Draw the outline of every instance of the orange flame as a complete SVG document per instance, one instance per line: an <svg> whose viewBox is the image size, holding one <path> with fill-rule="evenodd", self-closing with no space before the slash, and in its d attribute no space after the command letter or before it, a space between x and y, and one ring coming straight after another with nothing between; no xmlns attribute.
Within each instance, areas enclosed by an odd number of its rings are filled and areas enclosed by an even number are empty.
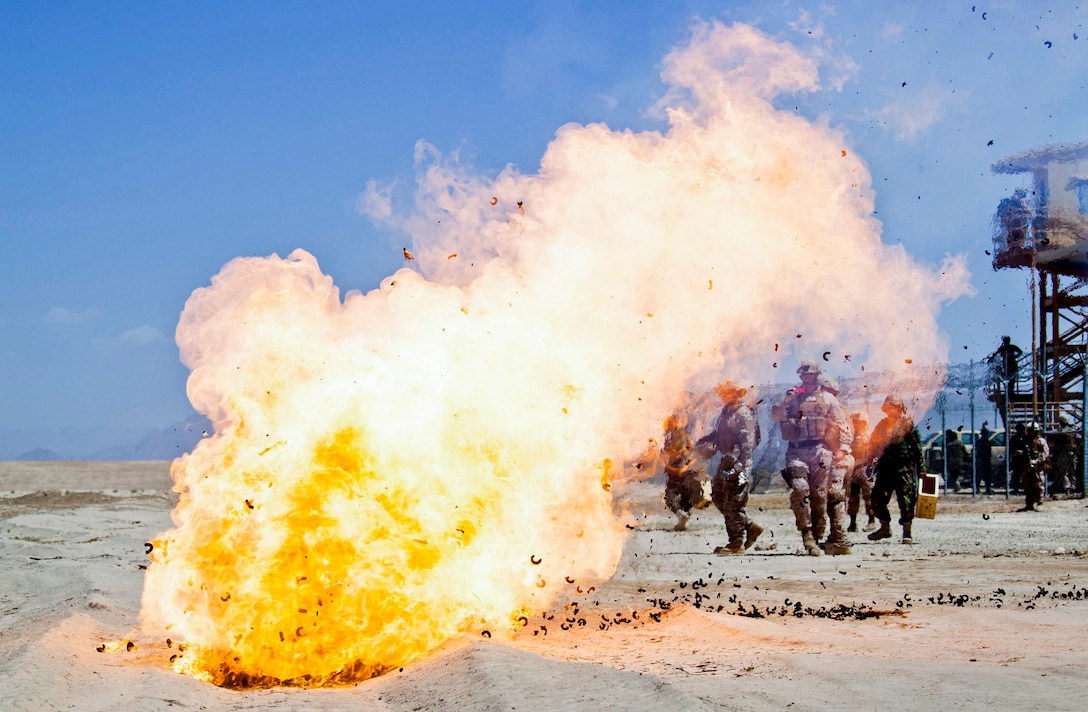
<svg viewBox="0 0 1088 712"><path fill-rule="evenodd" d="M548 606L570 581L600 580L611 575L621 552L624 528L611 509L612 459L642 450L680 390L717 383L723 372L747 384L774 377L770 346L805 328L791 349L854 354L851 367L903 368L904 353L920 363L940 360L945 348L934 321L940 302L966 290L962 260L950 259L938 273L881 244L867 172L855 157L841 160L842 134L772 107L774 93L815 88L815 62L747 27L697 26L691 45L669 54L664 75L673 87L669 133L613 132L603 126L565 126L547 151L539 176L521 176L508 169L493 182L468 176L436 159L420 179L419 214L405 219L420 270L401 269L373 292L340 294L309 253L234 260L188 300L176 333L194 406L213 420L216 432L172 465L179 498L172 529L155 540L143 598L143 627L185 642L175 669L224 686L315 685L356 681L411 661L460 632L511 630L522 616ZM497 195L519 195L531 210L492 210ZM365 196L373 215L390 216L382 191Z"/></svg>

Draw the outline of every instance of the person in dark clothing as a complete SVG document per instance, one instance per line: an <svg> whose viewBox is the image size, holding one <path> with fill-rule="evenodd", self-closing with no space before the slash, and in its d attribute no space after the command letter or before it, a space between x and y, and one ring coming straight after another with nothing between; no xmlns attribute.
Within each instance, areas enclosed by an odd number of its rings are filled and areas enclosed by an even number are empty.
<svg viewBox="0 0 1088 712"><path fill-rule="evenodd" d="M912 526L917 498L917 479L920 472L924 471L924 461L920 436L911 419L907 417L905 404L899 396L892 394L885 399L882 409L886 417L880 421L874 430L870 442L871 452L880 453L875 466L876 478L871 497L874 511L880 522L880 527L869 535L869 539L875 541L891 537L889 504L893 492L897 500L903 533L902 544L912 544Z"/></svg>
<svg viewBox="0 0 1088 712"><path fill-rule="evenodd" d="M1009 393L1015 393L1017 389L1016 383L1018 376L1019 365L1018 360L1023 353L1022 349L1011 342L1011 337L1003 335L1001 344L987 360L992 366L994 374L999 381L1008 385Z"/></svg>
<svg viewBox="0 0 1088 712"><path fill-rule="evenodd" d="M1017 188L1012 195L1001 200L998 205L997 216L1003 229L1008 249L1019 249L1023 247L1026 239L1029 213L1025 200L1027 194L1025 189Z"/></svg>
<svg viewBox="0 0 1088 712"><path fill-rule="evenodd" d="M984 486L986 495L992 495L992 461L993 433L988 428L988 421L984 421L978 435L974 449L976 481L979 486Z"/></svg>
<svg viewBox="0 0 1088 712"><path fill-rule="evenodd" d="M1031 440L1028 436L1024 423L1017 423L1009 442L1008 451L1010 478L1009 488L1015 493L1019 493L1022 481L1030 466L1030 444Z"/></svg>
<svg viewBox="0 0 1088 712"><path fill-rule="evenodd" d="M1053 434L1050 439L1051 451L1050 493L1055 494L1070 494L1075 492L1078 455L1080 451L1080 440L1077 433L1071 429L1069 421L1064 417L1059 417L1058 422L1060 428L1059 432Z"/></svg>

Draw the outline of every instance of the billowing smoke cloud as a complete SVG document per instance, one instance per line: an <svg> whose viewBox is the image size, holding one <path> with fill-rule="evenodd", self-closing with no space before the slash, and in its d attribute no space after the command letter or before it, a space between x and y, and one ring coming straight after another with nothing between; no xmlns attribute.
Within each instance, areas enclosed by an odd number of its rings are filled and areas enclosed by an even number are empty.
<svg viewBox="0 0 1088 712"><path fill-rule="evenodd" d="M941 303L968 290L963 260L950 258L936 270L916 264L902 248L883 245L868 171L841 132L774 107L776 96L818 88L815 61L749 27L702 23L665 61L667 131L620 131L599 124L562 126L533 176L508 169L493 179L468 173L424 143L416 149L421 169L414 212L398 217L376 189L363 202L410 233L415 261L366 294L340 294L309 253L235 260L188 301L177 332L193 404L215 422L215 434L173 467L182 497L174 516L177 528L161 536L146 581L143 616L148 627L169 627L190 646L176 667L219 684L322 683L364 678L424 653L461 630L510 628L522 613L548 605L570 582L610 576L621 551L623 530L610 507L611 461L634 453L658 427L679 392L730 377L747 384L775 380L790 360L829 351L845 376L864 366L927 379L946 351L935 320Z"/></svg>

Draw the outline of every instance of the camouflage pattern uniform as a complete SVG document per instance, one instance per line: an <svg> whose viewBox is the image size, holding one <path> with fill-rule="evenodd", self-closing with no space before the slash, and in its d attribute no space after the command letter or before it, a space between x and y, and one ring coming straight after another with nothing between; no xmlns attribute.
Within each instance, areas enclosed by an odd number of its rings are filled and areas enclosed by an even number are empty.
<svg viewBox="0 0 1088 712"><path fill-rule="evenodd" d="M677 530L684 530L692 508L704 508L707 503L703 494L703 471L698 468L695 456L695 447L686 426L686 418L682 416L670 416L666 421L666 431L662 451L664 458L664 468L666 475L665 503L669 510L678 515L681 521L675 526Z"/></svg>
<svg viewBox="0 0 1088 712"><path fill-rule="evenodd" d="M906 407L898 396L891 395L886 398L883 408L887 416L878 423L872 434L870 442L873 453L880 452L875 467L875 482L871 497L874 513L881 523L880 528L868 536L873 541L891 537L890 525L891 517L889 505L892 494L896 496L900 514L904 543L911 543L911 528L917 500L917 479L920 472L924 471L924 461L920 436L911 419L905 415Z"/></svg>
<svg viewBox="0 0 1088 712"><path fill-rule="evenodd" d="M851 448L855 464L847 482L848 498L847 512L850 522L848 528L849 532L857 532L857 517L862 501L868 521L863 531L870 531L876 528L876 519L871 502L871 494L873 486L873 471L869 449L869 439L867 431L867 418L864 413L858 412L851 415L851 422L854 429L854 438Z"/></svg>
<svg viewBox="0 0 1088 712"><path fill-rule="evenodd" d="M712 481L712 501L724 517L729 542L727 546L715 548L715 553L724 554L740 553L753 545L764 529L748 517L746 510L754 451L760 440L759 426L753 411L742 399L746 391L727 381L719 385L715 390L723 400L723 406L714 431L699 440L699 445L711 445L721 456Z"/></svg>
<svg viewBox="0 0 1088 712"><path fill-rule="evenodd" d="M791 491L790 502L805 550L812 556L822 553L816 542L822 538L830 516L830 535L825 545L830 553L850 553L845 506L846 498L844 482L846 474L855 465L850 452L853 433L843 408L834 393L818 385L819 367L813 362L805 361L798 369L803 385L789 392L785 401L772 410L773 419L780 423L783 439L787 440L786 466L782 474Z"/></svg>
<svg viewBox="0 0 1088 712"><path fill-rule="evenodd" d="M1051 494L1062 493L1073 493L1076 489L1076 478L1078 459L1077 454L1080 449L1077 434L1069 428L1069 422L1064 418L1059 418L1060 431L1052 436L1051 463L1051 477L1050 490Z"/></svg>
<svg viewBox="0 0 1088 712"><path fill-rule="evenodd" d="M1039 431L1038 424L1032 423L1028 428L1030 439L1028 450L1029 456L1028 465L1024 472L1022 485L1025 493L1025 507L1018 511L1032 510L1038 511L1044 497L1044 481L1046 464L1049 457L1049 447L1045 438Z"/></svg>

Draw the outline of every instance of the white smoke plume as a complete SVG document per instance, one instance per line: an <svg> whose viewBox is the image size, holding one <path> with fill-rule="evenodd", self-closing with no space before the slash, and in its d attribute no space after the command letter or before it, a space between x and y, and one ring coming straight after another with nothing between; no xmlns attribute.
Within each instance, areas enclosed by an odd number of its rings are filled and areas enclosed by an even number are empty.
<svg viewBox="0 0 1088 712"><path fill-rule="evenodd" d="M729 377L744 384L771 382L800 357L826 354L829 370L850 376L864 367L936 379L947 348L935 322L941 303L969 290L963 259L951 257L937 269L919 265L900 247L883 245L868 171L841 131L774 107L776 96L818 88L816 61L748 26L695 25L690 42L664 59L666 132L569 125L559 129L536 174L472 175L422 142L417 148L420 175L413 214L396 216L387 194L374 190L360 202L411 234L413 262L367 294L341 295L310 254L236 259L188 301L177 332L193 404L213 420L216 432L172 469L182 498L146 578L144 622L180 632L191 648L177 668L224 685L305 679L313 684L362 678L421 655L450 636L476 626L509 627L520 612L545 607L572 580L609 577L621 552L623 529L610 507L610 463L641 450L681 392ZM313 611L335 597L343 605L311 626Z"/></svg>

